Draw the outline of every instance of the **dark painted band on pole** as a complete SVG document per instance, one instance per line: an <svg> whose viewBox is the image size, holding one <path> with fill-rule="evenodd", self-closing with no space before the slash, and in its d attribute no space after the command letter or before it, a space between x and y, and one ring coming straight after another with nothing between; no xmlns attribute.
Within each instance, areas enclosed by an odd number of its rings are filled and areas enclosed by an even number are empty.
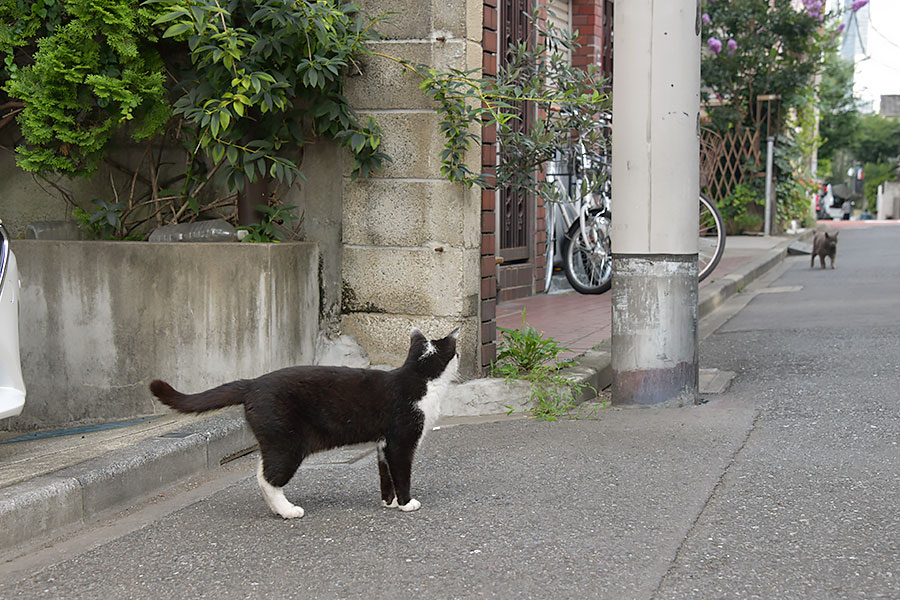
<svg viewBox="0 0 900 600"><path fill-rule="evenodd" d="M635 370L616 373L612 393L613 402L618 405L628 405L642 407L680 407L693 405L697 402L693 391L698 385L698 372L697 365L693 363L680 363L668 368Z"/></svg>

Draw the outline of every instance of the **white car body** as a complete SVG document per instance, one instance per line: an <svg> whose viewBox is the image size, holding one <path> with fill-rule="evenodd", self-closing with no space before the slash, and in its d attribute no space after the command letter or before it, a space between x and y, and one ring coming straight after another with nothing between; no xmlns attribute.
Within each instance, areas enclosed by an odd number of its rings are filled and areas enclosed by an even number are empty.
<svg viewBox="0 0 900 600"><path fill-rule="evenodd" d="M23 409L26 392L21 370L18 336L18 308L20 281L18 275L16 260L9 246L9 239L0 223L0 419L18 415Z"/></svg>
<svg viewBox="0 0 900 600"><path fill-rule="evenodd" d="M836 201L833 194L832 185L828 183L826 193L821 197L822 215L820 216L826 216L834 220L841 220L843 216L842 202L835 206L833 205Z"/></svg>

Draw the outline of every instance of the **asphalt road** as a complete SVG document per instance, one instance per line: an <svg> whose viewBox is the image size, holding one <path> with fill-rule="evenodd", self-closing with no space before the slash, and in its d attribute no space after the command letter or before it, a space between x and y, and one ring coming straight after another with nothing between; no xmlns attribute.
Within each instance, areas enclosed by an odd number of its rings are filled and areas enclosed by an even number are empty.
<svg viewBox="0 0 900 600"><path fill-rule="evenodd" d="M692 531L660 590L659 597L804 598L900 598L900 248L900 226L875 226L841 230L835 271L809 268L809 257L791 258L788 270L763 293L701 345L701 362L739 373L726 399L760 407L753 430Z"/></svg>
<svg viewBox="0 0 900 600"><path fill-rule="evenodd" d="M372 454L350 464L322 464L303 468L285 490L308 511L301 521L283 521L269 513L254 482L252 457L234 462L213 479L179 487L133 511L0 566L0 597L17 598L666 598L900 598L900 242L900 227L885 226L841 231L836 270L810 270L808 257L789 258L786 270L764 290L750 290L732 305L733 316L701 343L701 365L737 372L730 389L701 406L683 409L606 409L595 419L555 423L518 420L442 429L426 439L413 470L414 494L424 506L409 514L380 508L377 469Z"/></svg>

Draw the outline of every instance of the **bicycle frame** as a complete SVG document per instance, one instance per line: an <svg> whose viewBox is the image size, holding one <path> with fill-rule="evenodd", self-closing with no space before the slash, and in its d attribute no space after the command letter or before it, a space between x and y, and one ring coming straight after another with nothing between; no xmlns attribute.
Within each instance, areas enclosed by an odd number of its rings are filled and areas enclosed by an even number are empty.
<svg viewBox="0 0 900 600"><path fill-rule="evenodd" d="M609 230L611 223L611 207L610 182L608 177L591 180L590 177L580 177L576 169L563 172L556 163L547 169L547 180L554 185L561 201L548 203L547 214L546 268L544 292L550 289L557 247L562 241L563 250L569 242L568 251L563 259L567 277L572 287L582 293L601 293L608 288L607 260L611 258L609 246ZM725 223L715 205L700 193L700 215L698 249L698 280L702 281L712 273L724 252L725 240ZM592 171L586 163L584 150L576 144L575 151L582 165L581 173L588 173ZM578 252L582 267L574 267L572 252ZM599 173L609 173L603 163ZM565 236L559 236L561 223ZM587 275L588 281L581 281L581 275ZM599 269L600 279L593 279ZM573 230L577 219L578 228ZM580 187L578 194L572 192Z"/></svg>
<svg viewBox="0 0 900 600"><path fill-rule="evenodd" d="M560 201L548 202L546 207L547 233L546 269L544 291L549 291L556 254L561 254L561 248L556 247L562 243L563 238L577 219L580 224L579 229L581 241L585 246L591 246L589 220L599 213L608 229L610 214L610 205L608 177L593 179L585 175L597 171L591 164L582 142L577 142L571 147L574 154L568 161L560 151L555 160L547 165L546 180L555 186ZM561 223L563 236L558 234ZM601 167L601 173L605 172L605 167Z"/></svg>

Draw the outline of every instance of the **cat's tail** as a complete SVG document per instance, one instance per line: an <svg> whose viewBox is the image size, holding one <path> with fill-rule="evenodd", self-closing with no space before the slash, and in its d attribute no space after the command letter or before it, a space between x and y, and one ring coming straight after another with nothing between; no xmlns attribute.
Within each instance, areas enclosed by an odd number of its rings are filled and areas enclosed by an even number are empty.
<svg viewBox="0 0 900 600"><path fill-rule="evenodd" d="M204 392L193 394L183 394L177 391L164 381L155 380L150 383L150 391L163 403L179 412L188 413L200 413L242 403L246 392L246 382L240 380L225 384Z"/></svg>

